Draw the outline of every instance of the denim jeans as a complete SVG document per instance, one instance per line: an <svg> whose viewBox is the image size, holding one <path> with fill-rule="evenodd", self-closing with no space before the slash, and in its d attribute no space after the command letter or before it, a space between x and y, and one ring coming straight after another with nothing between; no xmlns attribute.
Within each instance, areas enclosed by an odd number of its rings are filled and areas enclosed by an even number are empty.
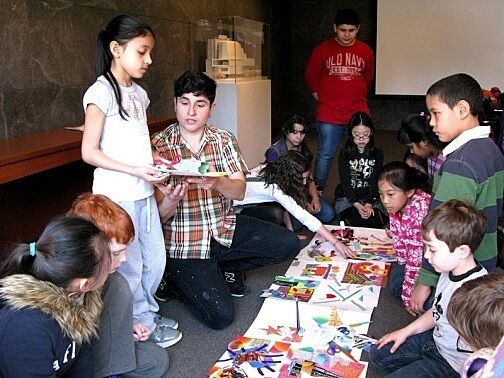
<svg viewBox="0 0 504 378"><path fill-rule="evenodd" d="M316 155L314 179L317 187L325 188L334 157L341 141L347 133L347 129L346 125L336 125L322 122L318 122L317 130L318 146Z"/></svg>
<svg viewBox="0 0 504 378"><path fill-rule="evenodd" d="M178 259L168 258L166 266L166 280L172 291L188 308L196 317L211 328L216 329L223 329L229 326L234 319L234 303L230 292L223 275L222 271L239 272L245 272L257 267L279 263L285 260L294 258L300 250L300 242L296 234L281 226L243 215L237 214L237 222L231 247L225 247L212 239L209 259Z"/></svg>
<svg viewBox="0 0 504 378"><path fill-rule="evenodd" d="M432 335L432 331L428 331L422 333L410 336L394 353L390 353L390 349L394 343L389 343L380 349L373 345L369 352L370 366L389 377L404 377L408 378L425 377L438 377L447 378L460 376L442 356L438 351Z"/></svg>
<svg viewBox="0 0 504 378"><path fill-rule="evenodd" d="M319 212L313 215L324 224L328 224L333 220L336 215L335 211L333 207L328 200L323 197L319 197L321 208ZM292 225L294 231L299 231L304 225L296 218L290 215Z"/></svg>
<svg viewBox="0 0 504 378"><path fill-rule="evenodd" d="M389 290L395 298L397 298L402 301L402 288L404 280L405 274L405 265L403 264L394 263L391 267L391 272L388 281L388 286Z"/></svg>

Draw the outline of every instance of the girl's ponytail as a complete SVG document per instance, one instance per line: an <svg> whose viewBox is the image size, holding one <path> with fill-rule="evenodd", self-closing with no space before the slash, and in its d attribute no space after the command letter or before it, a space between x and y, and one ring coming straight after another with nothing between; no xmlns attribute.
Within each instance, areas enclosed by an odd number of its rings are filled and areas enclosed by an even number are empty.
<svg viewBox="0 0 504 378"><path fill-rule="evenodd" d="M110 50L110 43L115 40L120 46L124 46L132 39L150 34L154 37L153 29L137 17L125 15L121 15L113 18L109 23L105 29L100 31L98 35L97 43L95 67L96 71L96 77L103 75L113 88L114 94L118 105L121 118L125 120L128 115L122 104L122 100L121 91L118 83L111 71L111 65L113 60L113 56Z"/></svg>
<svg viewBox="0 0 504 378"><path fill-rule="evenodd" d="M12 247L4 253L0 262L0 278L15 274L28 274L40 280L50 282L65 289L75 278L86 278L97 277L110 268L110 251L106 237L94 224L82 218L76 217L66 217L56 219L49 223L36 243L24 244L19 244Z"/></svg>

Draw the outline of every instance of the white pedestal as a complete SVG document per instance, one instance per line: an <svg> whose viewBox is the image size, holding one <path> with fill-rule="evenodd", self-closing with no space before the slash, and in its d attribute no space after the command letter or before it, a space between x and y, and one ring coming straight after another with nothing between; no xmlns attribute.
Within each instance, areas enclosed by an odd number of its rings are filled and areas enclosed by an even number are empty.
<svg viewBox="0 0 504 378"><path fill-rule="evenodd" d="M232 132L236 137L246 163L251 168L265 161L264 153L271 144L271 81L267 79L246 81L240 78L238 82L219 80L217 84L217 93L215 102L216 106L212 116L209 120L209 124Z"/></svg>

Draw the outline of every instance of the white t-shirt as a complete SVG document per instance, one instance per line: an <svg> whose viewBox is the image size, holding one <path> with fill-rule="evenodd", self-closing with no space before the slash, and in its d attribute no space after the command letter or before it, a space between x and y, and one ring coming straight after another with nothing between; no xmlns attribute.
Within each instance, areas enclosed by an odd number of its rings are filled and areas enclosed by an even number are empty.
<svg viewBox="0 0 504 378"><path fill-rule="evenodd" d="M86 92L83 99L84 111L89 104L95 104L105 115L105 122L100 142L100 149L108 157L117 161L134 166L147 166L153 162L147 121L146 110L149 104L149 100L146 91L134 82L129 88L120 86L123 106L127 113L126 120L122 119L119 113L119 108L112 87L104 77L100 76L97 80ZM105 195L116 202L127 201L134 201L146 198L153 194L153 186L144 180L132 175L100 168L96 168L94 172L93 193Z"/></svg>
<svg viewBox="0 0 504 378"><path fill-rule="evenodd" d="M268 185L267 187L264 181L247 181L244 199L240 201L236 200L233 202L234 206L253 204L257 204L267 202L277 202L281 205L291 214L310 230L314 232L318 231L322 224L318 219L300 206L297 203L293 198L287 195L275 184ZM260 165L251 170L247 177L258 177L258 174L264 165Z"/></svg>
<svg viewBox="0 0 504 378"><path fill-rule="evenodd" d="M486 269L478 265L476 268L460 276L455 276L450 273L441 273L436 289L434 302L432 307L435 324L433 332L433 337L439 352L452 367L455 371L459 372L462 364L470 354L457 351L457 344L458 334L448 321L446 315L449 302L454 292L465 282L487 274ZM462 340L460 344L462 349L471 350Z"/></svg>

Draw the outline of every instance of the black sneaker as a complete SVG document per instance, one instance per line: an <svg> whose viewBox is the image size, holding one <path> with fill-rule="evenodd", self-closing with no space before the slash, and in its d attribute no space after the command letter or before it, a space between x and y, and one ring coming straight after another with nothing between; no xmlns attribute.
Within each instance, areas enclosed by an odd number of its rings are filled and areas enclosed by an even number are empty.
<svg viewBox="0 0 504 378"><path fill-rule="evenodd" d="M223 273L227 284L230 290L232 296L237 297L242 297L251 290L244 284L245 276L244 272L236 272L224 271Z"/></svg>
<svg viewBox="0 0 504 378"><path fill-rule="evenodd" d="M176 298L171 290L169 290L168 285L164 277L163 277L154 296L159 302L166 302L170 299Z"/></svg>

